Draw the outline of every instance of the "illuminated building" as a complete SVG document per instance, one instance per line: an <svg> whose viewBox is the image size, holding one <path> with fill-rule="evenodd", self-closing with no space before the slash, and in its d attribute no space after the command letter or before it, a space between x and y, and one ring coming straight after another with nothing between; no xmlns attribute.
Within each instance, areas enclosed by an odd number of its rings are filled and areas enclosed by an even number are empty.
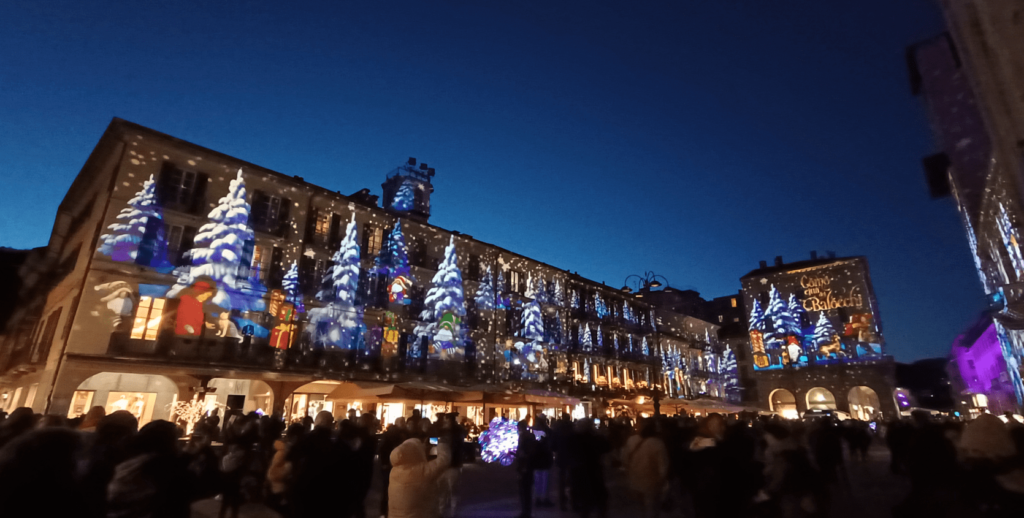
<svg viewBox="0 0 1024 518"><path fill-rule="evenodd" d="M687 331L663 348L651 305L640 298L429 222L433 169L412 159L387 175L382 201L365 189L349 197L116 118L106 131L60 205L49 244L22 266L24 282L0 349L0 389L7 409L25 405L41 412L76 416L93 405L129 409L145 419L192 415L217 407L243 411L282 412L291 419L324 410L374 411L388 423L418 407L426 414L453 408L481 423L502 414L515 418L539 410L600 413L614 402L648 401L666 391L660 367L666 351L698 357L705 371L720 365L719 351L707 346L715 327L681 316Z"/></svg>
<svg viewBox="0 0 1024 518"><path fill-rule="evenodd" d="M1018 409L1024 407L1024 255L1021 249L1021 225L1024 220L1024 156L1020 151L1020 142L1024 142L1024 39L1020 35L1019 21L1024 14L1020 2L1013 0L945 0L941 2L950 32L913 46L907 52L912 90L924 102L939 152L923 160L932 197L952 196L961 217L969 248L990 306L989 312L1000 347L999 351L981 347L992 354L999 354ZM954 345L951 355L956 356L963 350Z"/></svg>
<svg viewBox="0 0 1024 518"><path fill-rule="evenodd" d="M785 264L779 256L772 267L762 262L760 267L741 278L742 293L747 314L750 356L744 363L750 368L748 400L763 408L771 409L788 417L796 417L810 410L839 410L859 419L890 418L896 415L894 400L894 360L886 354L878 306L871 283L866 259L862 257L836 258L831 254L823 259L812 254L811 259Z"/></svg>
<svg viewBox="0 0 1024 518"><path fill-rule="evenodd" d="M947 366L956 410L965 416L974 417L980 413L987 411L998 415L1008 411L1016 413L1019 408L1013 384L1009 374L996 327L990 315L982 315L963 333L957 337L951 349L951 360Z"/></svg>

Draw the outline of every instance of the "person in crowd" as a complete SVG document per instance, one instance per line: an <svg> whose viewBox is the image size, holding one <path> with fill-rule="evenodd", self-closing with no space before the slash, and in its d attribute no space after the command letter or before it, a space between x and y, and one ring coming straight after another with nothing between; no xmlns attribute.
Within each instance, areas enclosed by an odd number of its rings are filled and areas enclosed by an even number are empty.
<svg viewBox="0 0 1024 518"><path fill-rule="evenodd" d="M563 412L551 431L552 444L555 460L555 465L558 475L557 486L559 509L567 512L569 499L568 491L569 485L569 468L570 464L569 447L573 433L573 425L569 414Z"/></svg>
<svg viewBox="0 0 1024 518"><path fill-rule="evenodd" d="M967 507L986 516L1021 516L1024 511L1024 465L1020 461L1017 449L1007 425L991 414L982 414L967 425L959 441L958 448L964 475L961 479L961 493Z"/></svg>
<svg viewBox="0 0 1024 518"><path fill-rule="evenodd" d="M581 419L574 424L574 432L568 439L567 451L569 463L568 471L573 510L582 518L587 518L596 513L600 517L606 516L608 494L605 480L602 460L604 455L610 451L610 445L606 439L594 431L592 419Z"/></svg>
<svg viewBox="0 0 1024 518"><path fill-rule="evenodd" d="M687 485L691 490L694 512L697 518L713 517L720 516L723 509L719 506L724 488L720 484L722 477L722 449L719 444L725 436L725 420L720 414L712 413L699 422L694 438L690 442L686 453L687 477Z"/></svg>
<svg viewBox="0 0 1024 518"><path fill-rule="evenodd" d="M450 438L451 452L451 460L450 465L439 479L441 495L440 504L441 515L455 516L458 502L457 489L460 475L465 461L466 453L465 441L466 431L457 421L458 413L442 414L440 420L441 426L437 437L446 436Z"/></svg>
<svg viewBox="0 0 1024 518"><path fill-rule="evenodd" d="M911 415L912 423L907 429L906 443L900 448L906 448L904 463L906 472L910 479L911 488L905 500L898 505L894 512L894 516L916 516L922 513L935 516L942 516L945 511L950 509L956 497L960 476L955 446L947 436L943 425L931 421L931 415L926 411L916 410Z"/></svg>
<svg viewBox="0 0 1024 518"><path fill-rule="evenodd" d="M14 438L0 449L0 514L7 516L79 516L82 499L81 488L76 476L76 462L82 440L81 435L69 429L46 428L26 432Z"/></svg>
<svg viewBox="0 0 1024 518"><path fill-rule="evenodd" d="M771 511L771 515L783 518L794 518L808 516L826 516L816 498L822 495L825 489L811 463L806 452L792 435L789 429L780 423L771 423L765 426L765 436L764 467L765 483L759 498Z"/></svg>
<svg viewBox="0 0 1024 518"><path fill-rule="evenodd" d="M166 518L187 518L190 514L190 506L196 491L195 480L177 449L177 432L175 424L158 419L144 426L133 439L130 457L115 468L114 476L107 488L107 518L161 517Z"/></svg>
<svg viewBox="0 0 1024 518"><path fill-rule="evenodd" d="M80 466L80 471L82 490L81 514L89 518L106 517L106 489L114 474L115 467L130 456L129 443L138 430L138 422L134 415L127 411L120 410L103 417L97 425L95 433L89 434Z"/></svg>
<svg viewBox="0 0 1024 518"><path fill-rule="evenodd" d="M644 518L655 518L659 516L669 473L669 461L667 449L663 441L656 435L656 423L652 420L643 420L638 423L640 431L627 439L622 449L622 462L627 472L630 488L641 496L644 507Z"/></svg>
<svg viewBox="0 0 1024 518"><path fill-rule="evenodd" d="M839 473L843 472L843 460L842 433L831 417L824 417L817 422L815 429L811 432L810 439L814 461L825 482L830 484L837 481Z"/></svg>
<svg viewBox="0 0 1024 518"><path fill-rule="evenodd" d="M293 424L288 427L283 439L276 440L273 445L275 452L266 476L268 487L268 493L267 502L268 506L283 515L287 515L287 501L285 497L288 482L291 475L292 467L288 459L289 449L299 441L305 432L301 424Z"/></svg>
<svg viewBox="0 0 1024 518"><path fill-rule="evenodd" d="M391 453L389 458L392 469L390 475L388 494L388 518L438 518L440 514L437 498L437 481L450 464L451 456L450 437L440 437L435 459L427 461L426 446L421 440L413 438L408 439L396 447Z"/></svg>
<svg viewBox="0 0 1024 518"><path fill-rule="evenodd" d="M370 489L372 479L374 459L376 452L376 438L372 431L374 424L374 418L372 414L365 413L352 420L347 420L342 423L340 441L345 449L347 460L346 474L348 490L350 494L348 500L349 508L342 513L358 518L363 518L365 514L365 501Z"/></svg>
<svg viewBox="0 0 1024 518"><path fill-rule="evenodd" d="M230 512L231 518L238 518L240 509L244 499L242 493L242 482L250 455L247 445L238 437L230 437L225 445L226 451L220 462L221 502L219 518L224 518Z"/></svg>
<svg viewBox="0 0 1024 518"><path fill-rule="evenodd" d="M85 432L95 432L98 424L104 418L106 414L105 408L97 405L92 407L85 415L83 419L76 429Z"/></svg>
<svg viewBox="0 0 1024 518"><path fill-rule="evenodd" d="M291 516L297 518L321 518L332 514L337 503L335 499L326 497L326 495L337 495L344 481L344 469L341 462L342 455L334 440L332 429L334 422L333 415L328 411L320 411L315 418L313 429L300 438L289 451L286 458L292 466L292 479L287 496Z"/></svg>
<svg viewBox="0 0 1024 518"><path fill-rule="evenodd" d="M381 499L380 512L382 517L388 517L388 500L390 477L392 467L390 459L391 453L401 444L407 440L409 436L404 417L398 417L395 421L386 431L381 438L378 453L383 483Z"/></svg>
<svg viewBox="0 0 1024 518"><path fill-rule="evenodd" d="M553 503L550 498L549 484L551 469L554 463L554 458L552 444L552 430L548 425L546 415L540 414L535 419L534 434L538 437L536 452L534 460L534 489L535 503L537 507L552 507Z"/></svg>
<svg viewBox="0 0 1024 518"><path fill-rule="evenodd" d="M184 453L189 471L195 478L197 485L196 498L210 498L220 493L221 489L220 459L212 446L212 439L209 427L198 423L184 449Z"/></svg>
<svg viewBox="0 0 1024 518"><path fill-rule="evenodd" d="M0 425L0 448L12 441L24 433L32 429L35 423L35 416L31 408L23 407L19 407L11 412L7 417Z"/></svg>
<svg viewBox="0 0 1024 518"><path fill-rule="evenodd" d="M534 462L537 448L537 442L535 436L529 428L528 423L525 419L518 422L517 426L518 432L518 443L515 455L515 464L518 477L518 483L520 506L521 511L518 518L532 518L532 492L534 480L535 466Z"/></svg>

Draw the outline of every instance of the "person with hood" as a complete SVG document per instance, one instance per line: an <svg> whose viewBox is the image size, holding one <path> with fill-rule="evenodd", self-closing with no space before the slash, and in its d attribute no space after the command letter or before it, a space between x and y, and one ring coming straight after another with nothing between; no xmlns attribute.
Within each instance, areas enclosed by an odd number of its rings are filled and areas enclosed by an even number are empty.
<svg viewBox="0 0 1024 518"><path fill-rule="evenodd" d="M964 486L961 492L975 510L986 509L993 517L1024 512L1024 466L1021 465L1016 447L1008 428L999 418L991 414L982 414L968 424L961 437L958 446L959 460L964 469L965 476L960 479Z"/></svg>
<svg viewBox="0 0 1024 518"><path fill-rule="evenodd" d="M116 467L113 478L107 488L107 518L189 518L190 507L196 487L195 478L187 468L187 464L177 451L177 429L174 424L163 420L156 420L145 425L134 438L132 448L134 455Z"/></svg>
<svg viewBox="0 0 1024 518"><path fill-rule="evenodd" d="M768 504L774 511L774 516L785 518L792 518L804 516L824 516L828 514L821 509L821 502L817 501L816 496L822 495L825 489L820 476L813 467L807 454L792 437L789 430L781 424L772 423L765 426L764 477L764 486L758 500Z"/></svg>
<svg viewBox="0 0 1024 518"><path fill-rule="evenodd" d="M282 514L285 514L286 503L285 496L292 467L288 460L289 449L301 438L305 431L301 424L293 423L288 427L284 438L276 440L273 445L275 452L267 472L266 478L268 489L268 495L267 502L268 506Z"/></svg>
<svg viewBox="0 0 1024 518"><path fill-rule="evenodd" d="M424 443L414 438L406 440L393 450L389 458L392 469L389 479L388 498L388 518L439 518L440 508L438 501L437 481L449 466L451 459L451 449L450 438L441 436L437 449L437 457L428 462Z"/></svg>
<svg viewBox="0 0 1024 518"><path fill-rule="evenodd" d="M627 439L622 450L622 461L627 472L631 488L642 496L646 518L655 518L659 516L664 492L668 480L669 470L669 460L667 448L662 440L656 436L656 429L655 422L651 420L642 420L640 424L640 433L632 436Z"/></svg>
<svg viewBox="0 0 1024 518"><path fill-rule="evenodd" d="M398 417L382 436L379 446L378 455L382 476L383 483L380 512L383 517L388 516L388 497L390 480L390 476L392 468L390 461L390 457L392 452L409 437L404 417Z"/></svg>
<svg viewBox="0 0 1024 518"><path fill-rule="evenodd" d="M294 518L322 518L331 514L336 504L326 495L337 495L345 477L344 470L349 468L341 462L344 457L332 434L334 419L330 411L320 411L313 422L313 430L306 433L289 451L286 457L288 462L292 465L292 479L287 495L289 508Z"/></svg>

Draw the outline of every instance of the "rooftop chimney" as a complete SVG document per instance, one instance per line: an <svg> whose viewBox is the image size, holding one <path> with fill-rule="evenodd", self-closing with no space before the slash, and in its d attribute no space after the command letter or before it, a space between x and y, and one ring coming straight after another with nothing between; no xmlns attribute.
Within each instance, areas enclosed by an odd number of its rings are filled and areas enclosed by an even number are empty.
<svg viewBox="0 0 1024 518"><path fill-rule="evenodd" d="M759 261L759 266L761 269L765 269L767 266L767 262L763 260Z"/></svg>
<svg viewBox="0 0 1024 518"><path fill-rule="evenodd" d="M810 256L812 260L816 260L817 258L817 251L813 250L810 252Z"/></svg>
<svg viewBox="0 0 1024 518"><path fill-rule="evenodd" d="M775 259L775 266L778 267L783 266L783 260L782 256L776 256Z"/></svg>
<svg viewBox="0 0 1024 518"><path fill-rule="evenodd" d="M409 157L407 164L411 166L415 166L417 161L416 162L416 158L412 157Z"/></svg>
<svg viewBox="0 0 1024 518"><path fill-rule="evenodd" d="M835 259L836 255L837 254L833 251L827 251L827 255L829 259Z"/></svg>

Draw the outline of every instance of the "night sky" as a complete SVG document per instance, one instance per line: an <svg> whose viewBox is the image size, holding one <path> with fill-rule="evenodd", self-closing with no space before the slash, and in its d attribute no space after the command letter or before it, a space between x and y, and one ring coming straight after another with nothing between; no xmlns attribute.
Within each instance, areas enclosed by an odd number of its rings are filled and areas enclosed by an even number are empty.
<svg viewBox="0 0 1024 518"><path fill-rule="evenodd" d="M271 9L271 2L150 3L97 2L0 3L0 173L7 183L0 211L0 245L23 248L45 245L58 204L112 117L119 117L346 194L367 186L379 194L384 175L412 155L436 168L432 222L617 287L628 274L654 270L678 288L694 288L708 298L739 291L739 277L779 254L788 262L807 258L811 250L868 256L890 354L902 361L945 355L951 342L981 309L983 296L952 201L930 201L919 159L935 150L922 104L910 94L904 58L905 46L942 32L942 20L931 0L744 2L557 2L561 7L520 7L518 2L335 2Z"/></svg>

